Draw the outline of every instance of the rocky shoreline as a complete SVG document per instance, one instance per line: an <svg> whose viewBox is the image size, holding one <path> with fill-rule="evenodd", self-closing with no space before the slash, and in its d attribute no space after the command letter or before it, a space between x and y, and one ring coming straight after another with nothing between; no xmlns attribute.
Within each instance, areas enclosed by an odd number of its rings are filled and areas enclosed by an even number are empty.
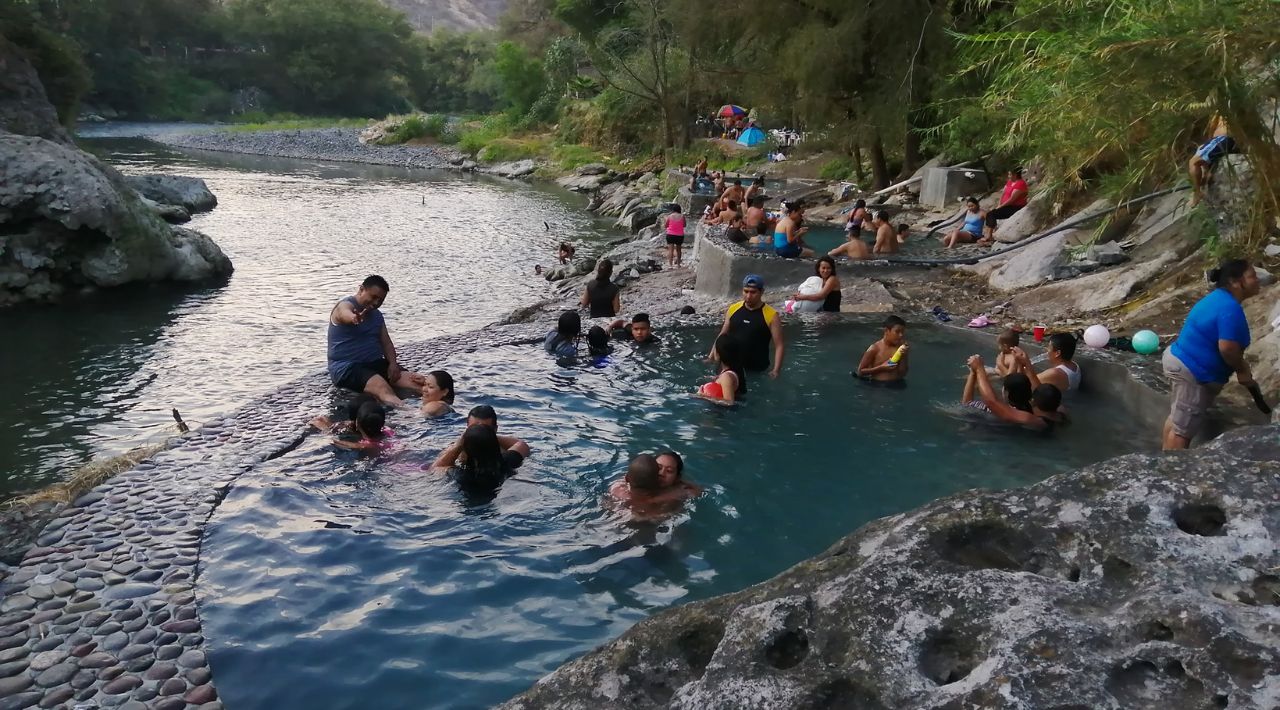
<svg viewBox="0 0 1280 710"><path fill-rule="evenodd" d="M422 169L465 169L475 166L456 149L440 145L399 145L383 146L367 145L359 141L360 128L321 128L292 130L239 132L220 130L192 133L165 133L154 136L153 140L174 147L275 157L395 166Z"/></svg>

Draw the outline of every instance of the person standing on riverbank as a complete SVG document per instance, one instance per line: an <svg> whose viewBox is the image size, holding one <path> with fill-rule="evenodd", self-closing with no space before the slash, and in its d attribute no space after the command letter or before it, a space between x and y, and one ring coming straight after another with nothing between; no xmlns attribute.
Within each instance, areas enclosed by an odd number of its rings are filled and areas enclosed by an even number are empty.
<svg viewBox="0 0 1280 710"><path fill-rule="evenodd" d="M404 403L396 393L396 389L407 390L420 395L425 378L421 375L402 369L397 362L397 354L388 332L380 309L389 291L389 285L380 275L370 275L362 282L355 295L342 298L330 312L327 336L328 372L333 383L338 387L371 394L388 406L402 407Z"/></svg>
<svg viewBox="0 0 1280 710"><path fill-rule="evenodd" d="M1226 261L1207 275L1216 288L1193 306L1178 337L1165 351L1162 357L1163 369L1171 384L1171 411L1163 427L1163 449L1186 449L1202 428L1207 411L1233 373L1240 384L1253 393L1258 388L1243 353L1251 343L1251 334L1241 302L1259 293L1260 287L1256 271L1245 259Z"/></svg>
<svg viewBox="0 0 1280 710"><path fill-rule="evenodd" d="M677 268L681 266L682 258L682 250L685 237L686 225L686 219L679 204L673 203L670 207L670 211L664 221L665 238L668 266L670 268Z"/></svg>
<svg viewBox="0 0 1280 710"><path fill-rule="evenodd" d="M727 311L722 327L716 338L727 334L735 338L742 348L742 368L759 371L769 370L769 376L776 379L779 375L783 364L785 349L780 316L777 311L763 302L764 280L759 275L749 274L744 278L742 287L743 299L731 305ZM774 349L774 360L771 370L769 360L769 346L771 342ZM713 360L718 359L714 343L708 357Z"/></svg>

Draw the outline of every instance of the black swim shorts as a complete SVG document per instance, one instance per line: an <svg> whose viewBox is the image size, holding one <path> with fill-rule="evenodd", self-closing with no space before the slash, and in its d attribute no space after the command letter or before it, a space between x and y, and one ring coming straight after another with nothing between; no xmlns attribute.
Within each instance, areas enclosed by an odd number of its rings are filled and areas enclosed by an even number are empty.
<svg viewBox="0 0 1280 710"><path fill-rule="evenodd" d="M342 376L334 380L334 384L339 387L363 393L367 381L376 375L388 380L389 370L389 363L385 358L374 361L354 364L348 367Z"/></svg>
<svg viewBox="0 0 1280 710"><path fill-rule="evenodd" d="M666 244L675 246L676 245L683 245L685 239L684 235L666 235Z"/></svg>

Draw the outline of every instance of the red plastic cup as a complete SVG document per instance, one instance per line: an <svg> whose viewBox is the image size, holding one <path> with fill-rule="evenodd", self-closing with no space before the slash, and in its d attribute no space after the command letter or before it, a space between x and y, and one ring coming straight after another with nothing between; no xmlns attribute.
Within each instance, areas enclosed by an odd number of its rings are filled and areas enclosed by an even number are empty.
<svg viewBox="0 0 1280 710"><path fill-rule="evenodd" d="M1037 325L1033 327L1033 335L1035 342L1039 343L1043 341L1045 334L1046 330L1046 326L1042 325Z"/></svg>

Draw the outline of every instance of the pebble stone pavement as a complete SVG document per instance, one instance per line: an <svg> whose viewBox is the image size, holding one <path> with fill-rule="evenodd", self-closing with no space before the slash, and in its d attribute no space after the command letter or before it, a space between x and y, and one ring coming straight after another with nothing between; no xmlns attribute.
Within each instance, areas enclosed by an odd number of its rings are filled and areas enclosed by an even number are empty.
<svg viewBox="0 0 1280 710"><path fill-rule="evenodd" d="M197 584L202 534L214 511L239 475L262 462L282 455L302 441L308 416L327 409L333 391L325 374L316 374L290 383L269 396L185 435L180 443L80 496L46 527L10 577L0 587L0 710L32 708L222 709L214 684L199 615ZM546 324L524 324L515 326L498 326L400 347L400 359L408 368L425 371L425 365L457 352L498 345L540 342Z"/></svg>

